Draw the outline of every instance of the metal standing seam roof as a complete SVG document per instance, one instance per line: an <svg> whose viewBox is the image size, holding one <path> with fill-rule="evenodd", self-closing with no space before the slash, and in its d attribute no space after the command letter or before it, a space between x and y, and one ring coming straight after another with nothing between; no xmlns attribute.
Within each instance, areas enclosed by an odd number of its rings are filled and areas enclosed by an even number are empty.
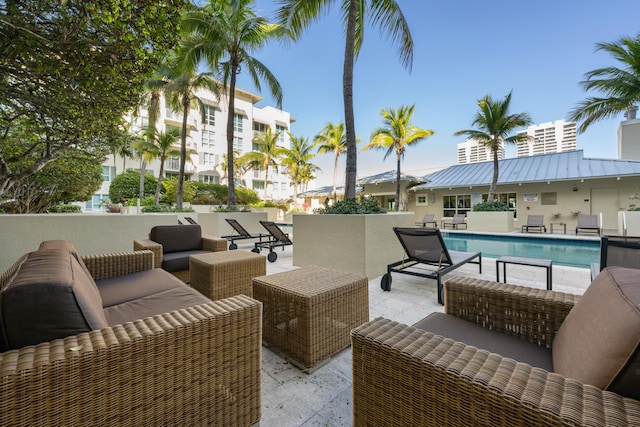
<svg viewBox="0 0 640 427"><path fill-rule="evenodd" d="M589 179L630 176L640 176L640 161L631 160L583 158L583 149L573 151L499 160L499 175L498 184L512 184L555 181ZM493 177L493 161L456 165L450 167L423 177L427 182L412 188L412 190L420 190L441 188L490 185Z"/></svg>
<svg viewBox="0 0 640 427"><path fill-rule="evenodd" d="M362 178L357 180L357 185L372 184L376 184L396 181L396 170L391 170L379 174ZM426 182L424 178L417 176L405 174L401 174L401 181L409 181L414 184L420 184Z"/></svg>
<svg viewBox="0 0 640 427"><path fill-rule="evenodd" d="M325 186L303 192L298 193L298 197L316 197L329 196L333 196L333 185L329 186ZM345 186L337 186L336 189L336 195L343 196L345 191ZM362 187L356 187L356 193L362 192Z"/></svg>

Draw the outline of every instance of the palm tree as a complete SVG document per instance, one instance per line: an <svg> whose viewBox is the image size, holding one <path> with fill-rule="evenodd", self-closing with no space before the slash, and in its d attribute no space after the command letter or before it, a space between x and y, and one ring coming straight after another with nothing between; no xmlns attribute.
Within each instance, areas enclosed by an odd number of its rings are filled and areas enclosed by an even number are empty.
<svg viewBox="0 0 640 427"><path fill-rule="evenodd" d="M203 110L203 105L201 100L195 94L197 90L206 89L216 94L219 94L219 88L211 72L204 72L200 73L191 68L189 64L182 58L175 58L171 66L165 66L160 69L159 73L167 82L164 86L163 90L167 96L168 103L173 111L183 113L182 123L180 159L176 204L177 208L182 208L182 191L184 179L185 164L187 160L187 150L186 146L188 115L194 100L195 105L199 110Z"/></svg>
<svg viewBox="0 0 640 427"><path fill-rule="evenodd" d="M338 164L339 156L343 154L347 151L347 143L344 123L340 122L336 124L328 123L314 138L314 145L318 146L317 151L319 154L323 154L331 152L334 154L333 187L333 197L335 202L337 197L336 193Z"/></svg>
<svg viewBox="0 0 640 427"><path fill-rule="evenodd" d="M255 135L253 141L258 146L258 150L249 152L241 157L240 162L246 161L253 169L261 169L265 171L264 192L264 199L266 200L268 195L269 169L271 167L277 168L279 158L284 154L284 148L277 145L280 132L272 132L270 127L264 132L260 132Z"/></svg>
<svg viewBox="0 0 640 427"><path fill-rule="evenodd" d="M602 93L603 97L590 97L580 103L570 114L570 120L583 122L578 128L579 132L583 132L594 122L613 117L618 113L636 109L636 103L640 103L640 33L635 38L624 37L615 42L609 43L597 43L596 51L606 51L620 63L621 68L613 67L600 68L586 73L586 80L580 83L586 91L595 90Z"/></svg>
<svg viewBox="0 0 640 427"><path fill-rule="evenodd" d="M311 151L313 148L313 144L309 142L308 138L299 137L289 134L291 143L291 149L283 148L283 157L281 164L286 167L294 188L294 206L297 206L297 201L299 186L313 178L313 172L319 170L318 166L309 162L315 155Z"/></svg>
<svg viewBox="0 0 640 427"><path fill-rule="evenodd" d="M133 144L133 148L139 158L140 164L139 198L141 201L144 197L144 179L146 171L146 166L148 162L151 162L159 157L158 147L148 138L143 136L136 139Z"/></svg>
<svg viewBox="0 0 640 427"><path fill-rule="evenodd" d="M401 161L404 157L405 151L408 146L414 145L434 134L434 131L417 127L411 124L415 104L408 106L401 106L398 110L390 109L381 111L380 114L386 127L377 129L372 132L370 143L364 147L365 150L370 149L379 149L386 150L384 159L395 152L397 157L396 176L396 210L400 210L402 205L401 200L400 188L401 170Z"/></svg>
<svg viewBox="0 0 640 427"><path fill-rule="evenodd" d="M503 101L495 100L488 95L477 101L480 110L476 115L472 123L478 129L461 130L454 133L454 135L465 135L476 140L482 145L490 148L493 155L493 163L494 167L492 182L487 200L491 201L495 200L497 183L499 175L498 153L503 144L513 144L530 139L529 135L523 134L517 134L509 136L516 128L524 127L529 125L533 122L527 113L509 114L509 110L512 93L510 92Z"/></svg>
<svg viewBox="0 0 640 427"><path fill-rule="evenodd" d="M146 136L148 140L153 142L157 150L157 156L160 160L160 166L154 199L154 204L158 206L160 193L162 186L162 180L163 178L165 161L170 157L175 157L180 155L180 150L175 149L174 145L180 136L176 131L160 132L150 125L146 132Z"/></svg>
<svg viewBox="0 0 640 427"><path fill-rule="evenodd" d="M228 93L227 142L227 158L233 158L235 95L237 75L243 70L248 73L257 89L261 91L261 80L267 83L278 108L282 105L282 89L276 78L266 66L252 55L266 44L270 39L282 37L284 33L279 26L268 23L266 19L256 15L254 0L209 0L209 3L202 8L187 14L183 22L184 29L194 35L184 47L191 64L195 66L205 59L210 67L221 72L223 87ZM236 205L235 184L232 178L228 186L228 205L234 210ZM233 169L234 161L227 162L229 178L235 176Z"/></svg>
<svg viewBox="0 0 640 427"><path fill-rule="evenodd" d="M343 92L347 147L347 155L345 185L345 199L355 199L356 195L357 160L357 142L355 132L355 124L353 106L353 74L354 62L360 52L367 20L377 26L388 35L393 42L398 45L401 62L407 69L411 69L413 57L413 41L405 18L397 2L393 0L380 1L366 0L342 0L340 4L345 27L345 43L343 77ZM306 28L335 2L330 0L279 0L278 21L283 24L294 37L298 37Z"/></svg>

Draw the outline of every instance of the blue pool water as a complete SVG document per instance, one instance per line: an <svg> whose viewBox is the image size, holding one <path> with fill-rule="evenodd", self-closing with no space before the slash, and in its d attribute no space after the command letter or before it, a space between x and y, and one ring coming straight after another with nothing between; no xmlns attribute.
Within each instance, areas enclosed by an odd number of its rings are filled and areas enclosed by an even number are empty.
<svg viewBox="0 0 640 427"><path fill-rule="evenodd" d="M589 268L591 263L600 261L600 246L598 240L578 240L555 238L507 236L441 232L448 249L458 251L464 251L481 252L483 257L492 258L498 258L505 255L536 258L551 259L554 264L582 268Z"/></svg>

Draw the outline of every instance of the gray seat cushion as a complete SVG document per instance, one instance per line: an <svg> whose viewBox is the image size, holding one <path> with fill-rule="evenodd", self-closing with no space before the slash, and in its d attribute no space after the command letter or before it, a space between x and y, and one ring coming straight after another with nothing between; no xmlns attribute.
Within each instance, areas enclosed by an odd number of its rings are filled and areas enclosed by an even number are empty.
<svg viewBox="0 0 640 427"><path fill-rule="evenodd" d="M186 251L197 250L202 250L202 235L200 225L195 224L191 225L170 225L156 226L152 227L149 236L150 240L162 244L163 248L163 254Z"/></svg>
<svg viewBox="0 0 640 427"><path fill-rule="evenodd" d="M479 349L483 349L517 361L526 363L532 366L541 368L551 372L553 367L551 350L534 344L516 337L482 327L471 322L443 313L433 313L413 325L414 327L473 346Z"/></svg>
<svg viewBox="0 0 640 427"><path fill-rule="evenodd" d="M101 295L103 307L108 307L128 302L140 298L157 293L176 288L187 287L182 281L160 269L151 269L123 276L118 276L97 281L98 289Z"/></svg>
<svg viewBox="0 0 640 427"><path fill-rule="evenodd" d="M189 250L191 251L186 251L170 253L165 253L163 256L162 265L162 269L163 269L169 272L173 272L189 270L189 257L192 255L197 255L201 254L210 253L210 251L200 250Z"/></svg>

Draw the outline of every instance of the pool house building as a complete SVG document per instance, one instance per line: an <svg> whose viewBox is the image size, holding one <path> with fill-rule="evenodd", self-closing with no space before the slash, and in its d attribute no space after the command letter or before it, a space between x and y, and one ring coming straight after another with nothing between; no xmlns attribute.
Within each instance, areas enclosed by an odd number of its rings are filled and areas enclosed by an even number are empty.
<svg viewBox="0 0 640 427"><path fill-rule="evenodd" d="M514 229L519 230L522 224L526 223L527 215L544 215L545 223L565 223L568 231L576 228L579 213L601 216L601 227L606 230L619 230L619 212L624 211L635 201L631 198L640 192L640 161L630 160L585 158L582 150L499 160L499 177L497 189L499 199L507 204L514 213ZM407 201L406 210L415 212L416 222L427 213L433 213L437 220L472 211L472 206L487 199L493 172L493 161L454 165L420 177L404 174L401 183L402 198ZM390 206L395 197L395 171L359 180L363 193L377 196L383 207Z"/></svg>

